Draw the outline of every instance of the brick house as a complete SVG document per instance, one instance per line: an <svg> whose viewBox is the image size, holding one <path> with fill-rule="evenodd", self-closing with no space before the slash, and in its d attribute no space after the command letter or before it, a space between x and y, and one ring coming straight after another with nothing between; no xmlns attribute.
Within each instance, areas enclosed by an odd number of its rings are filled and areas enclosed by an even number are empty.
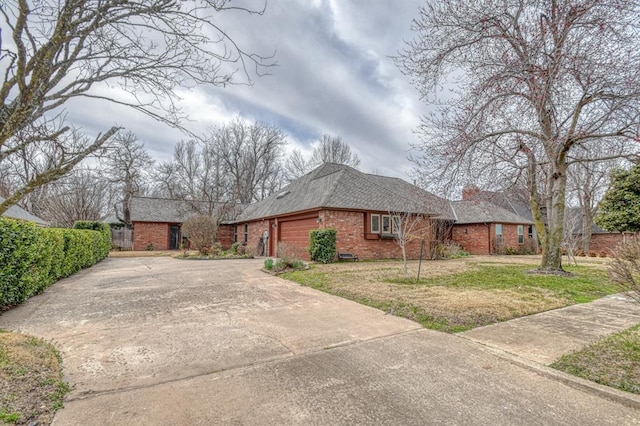
<svg viewBox="0 0 640 426"><path fill-rule="evenodd" d="M209 203L198 201L190 201L148 197L131 197L131 219L133 227L133 250L145 250L151 247L155 250L172 250L179 249L183 239L181 228L183 222L194 216L209 211ZM233 228L228 225L221 225L218 229L218 240L225 249L231 246L233 237Z"/></svg>
<svg viewBox="0 0 640 426"><path fill-rule="evenodd" d="M496 254L504 254L508 251L524 253L535 253L537 249L533 222L530 220L490 202L478 199L469 199L458 201L452 201L451 205L455 218L452 230L452 240L461 245L463 249L471 254L479 255Z"/></svg>
<svg viewBox="0 0 640 426"><path fill-rule="evenodd" d="M415 227L415 239L407 244L408 258L418 258L420 250L420 240L425 239L427 249L434 239L444 239L444 235L436 235L434 223L452 221L451 211L447 201L400 179L363 173L348 166L330 163L325 163L264 200L247 206L234 223L234 241L246 242L248 251L258 255L277 256L279 250L287 250L297 257L308 259L309 230L333 227L337 232L337 251L356 254L360 259L401 258L401 250L394 239L401 217L411 221L419 220L420 224Z"/></svg>

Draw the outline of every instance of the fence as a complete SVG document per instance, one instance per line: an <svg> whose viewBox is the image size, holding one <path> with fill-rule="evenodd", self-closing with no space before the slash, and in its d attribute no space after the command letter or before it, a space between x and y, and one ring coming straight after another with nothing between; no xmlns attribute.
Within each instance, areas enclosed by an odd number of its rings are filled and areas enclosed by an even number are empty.
<svg viewBox="0 0 640 426"><path fill-rule="evenodd" d="M133 230L125 227L117 229L111 229L112 247L117 250L126 251L133 250Z"/></svg>

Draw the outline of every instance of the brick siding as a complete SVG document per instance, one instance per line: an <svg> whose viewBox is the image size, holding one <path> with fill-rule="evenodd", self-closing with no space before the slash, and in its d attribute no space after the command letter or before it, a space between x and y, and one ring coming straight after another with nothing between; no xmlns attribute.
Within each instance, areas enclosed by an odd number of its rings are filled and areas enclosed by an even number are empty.
<svg viewBox="0 0 640 426"><path fill-rule="evenodd" d="M620 233L601 233L597 234L592 234L590 243L588 251L608 256L611 256L612 252L617 246L623 242L623 235ZM632 237L632 234L627 234L626 238ZM582 245L578 244L578 249L580 249Z"/></svg>
<svg viewBox="0 0 640 426"><path fill-rule="evenodd" d="M336 229L337 233L336 252L346 252L355 254L362 260L371 259L402 258L402 252L400 247L393 238L385 239L380 239L378 235L368 234L368 238L377 238L375 239L365 239L365 231L367 214L363 212L356 212L328 210L321 213L323 227ZM425 252L422 256L427 257L430 243L430 230L427 222L424 226L418 227L415 231L417 238L407 243L406 251L409 259L419 259L421 239L425 239Z"/></svg>
<svg viewBox="0 0 640 426"><path fill-rule="evenodd" d="M361 259L402 258L401 249L393 239L365 239L365 221L366 213L362 212L324 210L317 213L320 220L317 228L334 228L337 232L337 240L336 247L338 252L347 252L355 254ZM268 220L260 220L249 223L249 229L247 247L247 251L256 254L261 246L260 240L265 230L269 230L271 238L276 235ZM420 239L407 243L407 256L411 259L418 259L420 251ZM416 231L420 238L425 238L425 250L424 257L428 257L428 252L430 240L430 230L427 222L422 228ZM244 224L238 224L238 238L241 239ZM308 214L300 217L308 217ZM274 218L271 222L277 222ZM276 255L272 251L270 255Z"/></svg>
<svg viewBox="0 0 640 426"><path fill-rule="evenodd" d="M463 250L475 255L482 255L504 253L507 248L513 249L517 251L523 251L531 247L531 243L528 244L528 225L523 224L524 241L521 245L518 241L517 224L502 224L502 244L496 240L495 229L495 224L466 224L454 225L452 231L452 237L453 241L461 246Z"/></svg>
<svg viewBox="0 0 640 426"><path fill-rule="evenodd" d="M169 223L141 222L134 222L133 227L133 250L146 250L149 244L153 244L154 250L167 250L169 241Z"/></svg>

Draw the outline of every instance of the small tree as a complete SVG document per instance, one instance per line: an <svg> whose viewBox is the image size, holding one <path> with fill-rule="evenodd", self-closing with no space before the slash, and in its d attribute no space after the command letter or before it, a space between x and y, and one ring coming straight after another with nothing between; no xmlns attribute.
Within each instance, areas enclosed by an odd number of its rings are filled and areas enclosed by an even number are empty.
<svg viewBox="0 0 640 426"><path fill-rule="evenodd" d="M394 237L394 240L401 249L403 260L403 271L406 277L408 275L407 258L407 245L412 241L424 238L423 237L425 228L427 226L428 218L420 214L404 212L390 212L392 220L392 229Z"/></svg>
<svg viewBox="0 0 640 426"><path fill-rule="evenodd" d="M191 218L184 222L182 226L182 232L196 249L198 249L201 254L206 255L216 238L217 234L217 225L211 216L205 215L199 215Z"/></svg>
<svg viewBox="0 0 640 426"><path fill-rule="evenodd" d="M635 300L640 303L640 240L636 237L629 239L622 244L614 251L613 260L609 265L609 273L612 280L620 289Z"/></svg>

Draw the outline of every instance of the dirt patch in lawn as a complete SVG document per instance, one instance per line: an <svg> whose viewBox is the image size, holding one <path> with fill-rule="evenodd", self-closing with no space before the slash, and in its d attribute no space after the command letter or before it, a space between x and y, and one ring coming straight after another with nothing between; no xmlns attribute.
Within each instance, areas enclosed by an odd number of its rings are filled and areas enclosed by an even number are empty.
<svg viewBox="0 0 640 426"><path fill-rule="evenodd" d="M526 275L526 271L535 268L540 257L496 256L422 262L420 273L420 281L416 281L419 262L409 262L409 278L405 278L402 269L402 262L393 261L381 262L354 262L325 265L314 265L310 270L285 274L284 278L365 304L420 322L426 327L449 332L457 332L480 326L591 300L615 292L614 288L600 286L607 278L600 267L578 267L577 273L587 277L571 278Z"/></svg>
<svg viewBox="0 0 640 426"><path fill-rule="evenodd" d="M64 397L68 391L68 386L61 380L62 374L60 357L54 347L38 338L0 330L0 424L34 424L43 425L50 424L57 409L61 408Z"/></svg>

